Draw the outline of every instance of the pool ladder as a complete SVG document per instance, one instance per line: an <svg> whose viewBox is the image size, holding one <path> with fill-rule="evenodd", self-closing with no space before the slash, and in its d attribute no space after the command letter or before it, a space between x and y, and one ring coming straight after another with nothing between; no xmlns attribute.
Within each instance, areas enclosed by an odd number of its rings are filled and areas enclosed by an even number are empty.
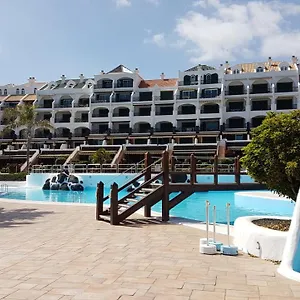
<svg viewBox="0 0 300 300"><path fill-rule="evenodd" d="M8 192L8 185L6 184L0 184L0 194L7 194Z"/></svg>

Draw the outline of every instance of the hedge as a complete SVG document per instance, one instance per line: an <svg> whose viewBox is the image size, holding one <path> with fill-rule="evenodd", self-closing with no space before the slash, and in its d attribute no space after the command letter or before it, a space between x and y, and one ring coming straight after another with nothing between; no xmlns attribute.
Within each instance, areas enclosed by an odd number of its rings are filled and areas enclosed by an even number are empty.
<svg viewBox="0 0 300 300"><path fill-rule="evenodd" d="M0 174L0 181L25 181L26 179L26 175L28 175L24 172L20 172L22 173L12 173Z"/></svg>

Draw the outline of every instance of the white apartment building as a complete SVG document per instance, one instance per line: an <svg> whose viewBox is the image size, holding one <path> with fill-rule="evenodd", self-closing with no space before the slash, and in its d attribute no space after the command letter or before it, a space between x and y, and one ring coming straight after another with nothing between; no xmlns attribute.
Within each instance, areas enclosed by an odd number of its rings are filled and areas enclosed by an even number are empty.
<svg viewBox="0 0 300 300"><path fill-rule="evenodd" d="M106 73L102 71L92 78L85 78L82 74L76 79L68 79L63 75L60 80L53 81L46 84L33 82L30 87L12 86L0 87L3 94L6 87L6 94L0 97L25 97L18 101L25 102L27 94L36 92L36 99L32 102L37 108L39 118L50 120L54 128L51 134L46 130L38 129L35 134L37 142L50 138L61 141L68 140L73 146L81 144L88 139L90 144L101 144L105 140L113 144L142 144L151 143L155 144L180 143L216 143L218 139L223 138L230 140L249 140L251 128L258 126L269 111L280 112L286 112L300 107L299 71L297 58L293 56L290 61L275 61L270 58L266 62L256 63L245 63L231 66L228 62L216 68L205 65L199 65L185 71L179 72L178 78L165 78L163 72L159 79L144 80L137 68L133 71L121 65ZM6 98L0 98L1 103L0 107L5 107L8 102ZM21 137L21 132L16 132L17 136Z"/></svg>

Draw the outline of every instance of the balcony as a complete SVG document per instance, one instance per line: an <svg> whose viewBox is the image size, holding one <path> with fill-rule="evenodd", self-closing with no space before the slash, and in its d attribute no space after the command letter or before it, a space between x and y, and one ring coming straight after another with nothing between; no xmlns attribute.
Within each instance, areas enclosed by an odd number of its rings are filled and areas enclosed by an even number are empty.
<svg viewBox="0 0 300 300"><path fill-rule="evenodd" d="M259 86L257 85L258 86L253 85L251 91L250 89L250 94L257 94L270 93L271 91L271 89L266 85Z"/></svg>
<svg viewBox="0 0 300 300"><path fill-rule="evenodd" d="M216 80L210 80L212 81L205 80L201 80L201 84L215 84L222 83L222 80L220 79Z"/></svg>
<svg viewBox="0 0 300 300"><path fill-rule="evenodd" d="M89 107L89 103L77 103L73 105L75 106L73 107L81 107L85 108Z"/></svg>
<svg viewBox="0 0 300 300"><path fill-rule="evenodd" d="M70 123L70 118L68 119L55 119L55 123Z"/></svg>
<svg viewBox="0 0 300 300"><path fill-rule="evenodd" d="M127 96L121 95L114 95L112 98L112 102L122 103L127 102L131 102L131 95L125 95Z"/></svg>
<svg viewBox="0 0 300 300"><path fill-rule="evenodd" d="M178 132L196 132L196 127L177 127L176 130Z"/></svg>
<svg viewBox="0 0 300 300"><path fill-rule="evenodd" d="M298 92L298 87L294 87L296 86L292 87L281 87L283 88L276 87L275 92L276 93L283 93L294 92Z"/></svg>
<svg viewBox="0 0 300 300"><path fill-rule="evenodd" d="M88 118L76 118L73 120L77 123L84 123L88 122Z"/></svg>
<svg viewBox="0 0 300 300"><path fill-rule="evenodd" d="M71 108L72 107L72 103L57 103L59 104L55 104L54 107L57 108Z"/></svg>
<svg viewBox="0 0 300 300"><path fill-rule="evenodd" d="M102 83L94 85L94 89L111 89L113 86L112 82L104 83L104 82L101 84Z"/></svg>
<svg viewBox="0 0 300 300"><path fill-rule="evenodd" d="M225 95L229 96L238 95L242 95L246 94L246 89L242 88L244 89L234 90L230 90L230 89L225 91Z"/></svg>
<svg viewBox="0 0 300 300"><path fill-rule="evenodd" d="M91 130L91 134L104 134L108 133L109 129L110 128L105 128L101 129L93 129Z"/></svg>
<svg viewBox="0 0 300 300"><path fill-rule="evenodd" d="M116 83L114 85L115 88L133 88L133 80L131 81L119 81Z"/></svg>
<svg viewBox="0 0 300 300"><path fill-rule="evenodd" d="M198 85L199 82L197 81L193 81L189 82L179 81L178 84L178 86L185 86Z"/></svg>
<svg viewBox="0 0 300 300"><path fill-rule="evenodd" d="M245 107L235 108L226 107L226 112L241 112L245 111Z"/></svg>
<svg viewBox="0 0 300 300"><path fill-rule="evenodd" d="M110 96L106 97L100 98L95 97L97 98L92 98L92 101L90 102L95 103L110 103Z"/></svg>

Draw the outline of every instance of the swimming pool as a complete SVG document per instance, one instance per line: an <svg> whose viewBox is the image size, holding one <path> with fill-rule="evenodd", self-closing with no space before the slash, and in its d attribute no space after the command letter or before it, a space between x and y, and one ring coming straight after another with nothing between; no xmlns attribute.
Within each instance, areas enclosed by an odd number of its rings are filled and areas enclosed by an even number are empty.
<svg viewBox="0 0 300 300"><path fill-rule="evenodd" d="M208 192L195 193L171 210L171 215L195 220L204 221L205 219L205 202L206 200L210 201L211 206L216 205L217 215L217 222L222 223L226 222L225 204L229 202L231 205L231 223L233 223L236 218L243 216L261 215L292 216L294 204L289 201L274 200L274 202L270 203L270 199L259 199L246 201L242 201L237 196L238 191L212 191ZM82 192L50 191L45 191L40 188L27 188L11 188L9 194L1 197L11 199L38 201L50 202L89 203L95 203L95 196L96 192L95 188L87 188ZM161 212L161 202L153 206L153 211ZM119 197L125 196L127 192L119 193ZM109 194L109 189L105 189L105 194Z"/></svg>

